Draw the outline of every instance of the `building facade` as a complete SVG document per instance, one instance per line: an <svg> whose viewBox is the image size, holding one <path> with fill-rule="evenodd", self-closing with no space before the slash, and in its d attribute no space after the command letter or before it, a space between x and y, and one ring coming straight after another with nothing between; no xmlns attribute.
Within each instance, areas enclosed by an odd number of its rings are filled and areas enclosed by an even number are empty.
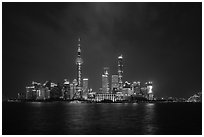
<svg viewBox="0 0 204 137"><path fill-rule="evenodd" d="M108 100L106 101L110 100L109 101L115 102L116 98L116 94L113 94L109 93L111 94L107 93L103 94L104 93L98 93L97 95L96 93L95 100L96 101L98 102Z"/></svg>
<svg viewBox="0 0 204 137"><path fill-rule="evenodd" d="M66 79L65 79L63 84L62 93L64 99L66 100L70 99L70 82Z"/></svg>
<svg viewBox="0 0 204 137"><path fill-rule="evenodd" d="M112 93L116 93L118 91L119 85L118 78L119 80L118 75L112 75L111 89Z"/></svg>
<svg viewBox="0 0 204 137"><path fill-rule="evenodd" d="M102 74L102 93L109 93L109 73L108 69L109 71L108 67L105 67L104 70L104 74Z"/></svg>
<svg viewBox="0 0 204 137"><path fill-rule="evenodd" d="M152 92L153 86L152 82L147 82L146 84L147 88L148 100L153 100L154 99L153 94L153 90Z"/></svg>
<svg viewBox="0 0 204 137"><path fill-rule="evenodd" d="M88 78L83 78L83 89L82 87L83 92L82 97L83 99L87 99L88 93Z"/></svg>

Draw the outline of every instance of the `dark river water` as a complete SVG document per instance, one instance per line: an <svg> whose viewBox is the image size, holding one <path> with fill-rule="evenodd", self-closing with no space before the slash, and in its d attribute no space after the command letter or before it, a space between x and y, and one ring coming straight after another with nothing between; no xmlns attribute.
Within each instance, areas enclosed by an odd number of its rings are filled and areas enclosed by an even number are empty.
<svg viewBox="0 0 204 137"><path fill-rule="evenodd" d="M175 135L198 134L202 134L202 103L150 103L128 104L124 103L112 104L72 104L65 102L56 102L44 103L40 102L30 103L9 103L4 102L2 105L2 134L17 135L25 134L28 135L58 135L56 134L63 135L69 134L74 135L79 134L108 135L145 135L152 134Z"/></svg>

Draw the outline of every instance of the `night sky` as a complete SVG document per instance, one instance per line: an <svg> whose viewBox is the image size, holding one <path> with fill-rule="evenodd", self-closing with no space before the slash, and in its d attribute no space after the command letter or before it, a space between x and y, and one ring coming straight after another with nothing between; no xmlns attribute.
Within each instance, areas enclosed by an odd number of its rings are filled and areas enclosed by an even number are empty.
<svg viewBox="0 0 204 137"><path fill-rule="evenodd" d="M109 67L111 75L117 73L117 56L122 54L124 58L124 70L123 81L130 81L128 82L139 81L144 82L149 81L153 81L154 86L153 91L156 97L162 97L172 96L181 97L188 97L202 90L202 3L129 3L30 3L7 3L3 2L2 7L2 82L3 96L8 97L17 97L18 92L25 93L25 86L31 85L32 80L43 83L47 80L62 83L65 78L71 81L76 77L76 67L75 60L77 56L77 42L79 36L81 40L82 57L84 61L82 72L82 76L89 79L89 87L96 91L101 87L101 75L103 72L103 67Z"/></svg>

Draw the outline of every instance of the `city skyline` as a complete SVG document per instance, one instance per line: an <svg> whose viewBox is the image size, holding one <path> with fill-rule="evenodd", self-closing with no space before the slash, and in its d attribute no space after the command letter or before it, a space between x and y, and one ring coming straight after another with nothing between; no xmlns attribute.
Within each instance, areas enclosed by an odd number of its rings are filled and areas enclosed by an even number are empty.
<svg viewBox="0 0 204 137"><path fill-rule="evenodd" d="M119 10L111 3L103 3L99 4L95 3L69 3L63 4L57 3L53 4L49 3L40 3L30 4L26 3L20 4L15 4L3 3L3 45L3 96L16 96L18 92L24 92L26 86L32 81L42 82L49 80L61 83L65 79L69 79L70 82L76 78L76 66L75 62L76 56L75 54L77 42L76 38L81 37L81 48L83 52L82 57L84 61L82 69L83 74L82 78L88 78L89 87L93 87L96 92L101 86L101 76L105 66L109 67L111 75L117 74L117 57L122 53L124 60L124 65L123 82L141 81L143 83L147 81L153 81L154 85L154 94L157 96L168 96L187 97L201 90L202 66L201 59L202 53L201 34L201 17L200 12L201 8L201 4L163 4L159 3L155 4L147 4L135 3L131 6L127 4L117 3ZM171 25L167 23L169 21L161 11L164 11L171 16ZM131 11L139 11L145 13L143 19L139 13L131 15ZM126 15L136 16L140 18L137 22ZM128 23L121 22L119 18L129 19ZM11 78L15 81L13 86L9 86ZM161 26L153 26L151 23L160 23ZM168 7L168 10L160 8L160 5ZM12 24L12 20L16 20L16 25ZM144 26L145 20L151 20ZM84 7L91 7L87 12ZM146 6L147 10L139 9ZM29 8L28 13L22 12ZM88 15L91 11L94 15ZM189 18L187 18L185 12L187 12ZM194 21L199 25L193 25ZM99 22L94 21L95 17ZM118 15L123 11L123 15ZM103 19L108 15L108 19ZM189 82L189 87L185 86ZM109 29L113 29L112 33ZM150 13L147 9L151 10ZM177 14L174 9L178 12Z"/></svg>

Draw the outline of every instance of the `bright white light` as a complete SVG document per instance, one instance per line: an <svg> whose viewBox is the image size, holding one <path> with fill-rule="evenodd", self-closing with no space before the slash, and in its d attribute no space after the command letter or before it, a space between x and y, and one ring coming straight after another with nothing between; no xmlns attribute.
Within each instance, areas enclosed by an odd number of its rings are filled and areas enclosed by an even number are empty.
<svg viewBox="0 0 204 137"><path fill-rule="evenodd" d="M69 84L69 81L65 81L64 84Z"/></svg>
<svg viewBox="0 0 204 137"><path fill-rule="evenodd" d="M118 59L122 59L123 58L121 54L118 58Z"/></svg>
<svg viewBox="0 0 204 137"><path fill-rule="evenodd" d="M152 93L152 88L154 88L150 85L146 88L148 88L148 93Z"/></svg>
<svg viewBox="0 0 204 137"><path fill-rule="evenodd" d="M154 103L148 103L147 106L154 106Z"/></svg>

